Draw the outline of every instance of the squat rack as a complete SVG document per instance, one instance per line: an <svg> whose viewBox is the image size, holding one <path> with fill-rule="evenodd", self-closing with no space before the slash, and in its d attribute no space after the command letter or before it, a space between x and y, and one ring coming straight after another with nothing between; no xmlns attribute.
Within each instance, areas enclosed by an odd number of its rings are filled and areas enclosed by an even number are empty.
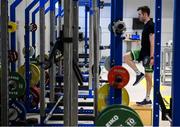
<svg viewBox="0 0 180 127"><path fill-rule="evenodd" d="M5 123L9 122L8 121L7 112L8 114L8 78L7 80L8 75L7 68L8 68L7 55L7 51L8 47L7 46L8 42L7 37L8 39L8 35L7 28L8 28L7 21L8 20L7 13L8 12L7 7L7 2L5 1L0 1L1 3L1 29L2 27L1 36L1 42L5 42L3 43L1 43L2 59L4 60L0 63L2 63L2 71L1 75L3 80L3 84L1 81L1 94L4 96L1 96L1 101L3 110L1 111L2 125L9 125ZM178 125L180 125L178 118L180 116L178 116L180 112L178 99L175 100L175 98L179 98L179 95L177 94L179 91L178 80L179 82L178 76L179 70L178 68L179 62L174 59L173 64L173 80L172 97L174 98L173 101L173 117L173 126ZM179 44L175 42L177 42L179 30L180 27L178 23L180 18L179 19L178 10L178 5L180 5L180 2L177 0L175 0L174 5L175 5L174 14L175 17L174 22L174 58L178 58L179 50L178 52L178 48ZM161 20L161 13L160 15L161 11L160 12L157 10L162 10L161 5L161 1L156 0L157 4L156 2L157 11L156 14L159 14L156 18L158 21L158 16ZM161 32L155 30L156 36L157 41L160 42L160 34L157 34ZM157 115L154 120L154 125L158 125L158 124L159 118L158 120L159 115L157 114L155 115ZM157 47L155 50L156 57L155 55L155 60L158 61L158 60L160 57L156 51ZM157 107L154 110L158 111L159 105L158 107L156 102L154 108ZM157 24L156 26L157 28L155 29L160 30L160 19L159 23L159 27ZM157 89L159 86L159 80L156 80L157 85ZM159 70L158 67L158 63L157 63L157 67L155 63L155 69ZM154 79L158 79L158 71L157 74ZM154 101L158 101L156 97ZM155 87L154 91L154 93L156 89ZM156 44L159 45L160 48L160 44ZM5 105L3 108L3 104ZM7 97L6 98L6 99L3 98ZM3 91L2 89L3 86ZM155 95L157 94L156 92ZM3 76L2 74L3 72ZM4 95L3 93L4 91Z"/></svg>

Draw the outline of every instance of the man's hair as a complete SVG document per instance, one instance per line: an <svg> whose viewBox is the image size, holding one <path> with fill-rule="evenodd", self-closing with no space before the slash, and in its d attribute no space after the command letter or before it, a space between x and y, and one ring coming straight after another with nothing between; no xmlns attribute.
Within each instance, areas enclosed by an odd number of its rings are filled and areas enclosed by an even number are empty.
<svg viewBox="0 0 180 127"><path fill-rule="evenodd" d="M141 10L143 14L144 13L147 13L149 17L150 15L150 8L147 6L142 6L138 8L137 11Z"/></svg>

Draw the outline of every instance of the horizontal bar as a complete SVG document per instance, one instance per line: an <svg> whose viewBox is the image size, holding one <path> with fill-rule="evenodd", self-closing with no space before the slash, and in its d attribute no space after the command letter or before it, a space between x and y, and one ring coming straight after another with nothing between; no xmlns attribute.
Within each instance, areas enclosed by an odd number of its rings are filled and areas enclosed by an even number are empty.
<svg viewBox="0 0 180 127"><path fill-rule="evenodd" d="M94 115L78 115L78 120L81 121L85 121L83 120L90 121L94 121L95 118ZM63 115L55 115L53 116L48 120L63 120Z"/></svg>

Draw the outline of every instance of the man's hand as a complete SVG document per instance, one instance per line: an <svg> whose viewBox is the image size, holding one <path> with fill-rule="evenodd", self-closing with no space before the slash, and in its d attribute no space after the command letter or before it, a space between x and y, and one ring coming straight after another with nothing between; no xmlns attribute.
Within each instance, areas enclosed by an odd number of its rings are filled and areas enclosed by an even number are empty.
<svg viewBox="0 0 180 127"><path fill-rule="evenodd" d="M154 64L154 59L150 59L150 65L153 66Z"/></svg>

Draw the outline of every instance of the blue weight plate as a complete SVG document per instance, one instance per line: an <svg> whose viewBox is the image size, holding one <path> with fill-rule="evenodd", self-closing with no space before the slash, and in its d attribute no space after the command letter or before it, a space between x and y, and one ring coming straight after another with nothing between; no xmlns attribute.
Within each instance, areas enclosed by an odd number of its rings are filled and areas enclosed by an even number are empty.
<svg viewBox="0 0 180 127"><path fill-rule="evenodd" d="M17 101L10 101L9 104L9 122L12 122L21 120L25 120L26 118L26 110L23 104Z"/></svg>

